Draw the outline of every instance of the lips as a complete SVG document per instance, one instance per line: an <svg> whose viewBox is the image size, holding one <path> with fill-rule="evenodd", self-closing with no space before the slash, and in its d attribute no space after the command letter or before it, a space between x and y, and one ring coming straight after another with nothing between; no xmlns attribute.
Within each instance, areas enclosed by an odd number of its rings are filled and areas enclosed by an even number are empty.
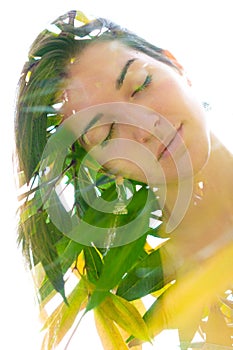
<svg viewBox="0 0 233 350"><path fill-rule="evenodd" d="M171 153L175 151L175 150L181 142L181 135L183 127L183 124L181 124L169 138L168 141L163 143L158 149L157 156L157 158L158 162L161 158L165 158L167 156L171 155Z"/></svg>

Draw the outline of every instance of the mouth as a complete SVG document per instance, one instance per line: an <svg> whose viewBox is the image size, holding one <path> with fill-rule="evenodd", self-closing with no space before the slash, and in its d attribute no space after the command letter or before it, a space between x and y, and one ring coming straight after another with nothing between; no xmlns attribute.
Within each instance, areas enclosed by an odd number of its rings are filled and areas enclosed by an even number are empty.
<svg viewBox="0 0 233 350"><path fill-rule="evenodd" d="M170 139L168 141L166 144L167 145L163 144L159 147L157 154L157 158L158 162L162 157L164 159L172 155L179 146L180 145L182 140L181 138L182 136L183 124L181 124L177 129Z"/></svg>

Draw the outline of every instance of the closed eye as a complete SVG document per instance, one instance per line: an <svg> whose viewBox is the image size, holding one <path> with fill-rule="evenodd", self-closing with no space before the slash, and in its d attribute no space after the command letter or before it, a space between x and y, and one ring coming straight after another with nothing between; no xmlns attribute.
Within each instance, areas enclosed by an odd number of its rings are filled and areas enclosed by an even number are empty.
<svg viewBox="0 0 233 350"><path fill-rule="evenodd" d="M143 83L143 84L136 88L132 94L131 93L131 97L134 97L137 93L142 91L151 84L152 80L152 75L149 75L149 73L146 77L146 78Z"/></svg>
<svg viewBox="0 0 233 350"><path fill-rule="evenodd" d="M94 146L99 145L102 147L106 146L109 140L113 137L115 121L110 124L110 127L106 125L103 130L103 128L101 127L96 127L86 132L79 138L79 142L81 146L85 148L87 146ZM108 129L107 133L105 132L106 128L108 128Z"/></svg>
<svg viewBox="0 0 233 350"><path fill-rule="evenodd" d="M101 146L103 147L107 145L108 141L111 140L112 136L113 136L115 123L114 121L110 126L109 132L106 138L101 142Z"/></svg>

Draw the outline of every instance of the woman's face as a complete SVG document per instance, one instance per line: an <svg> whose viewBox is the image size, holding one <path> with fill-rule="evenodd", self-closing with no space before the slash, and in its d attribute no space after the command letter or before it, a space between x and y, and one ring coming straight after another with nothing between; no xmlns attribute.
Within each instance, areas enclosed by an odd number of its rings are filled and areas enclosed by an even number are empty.
<svg viewBox="0 0 233 350"><path fill-rule="evenodd" d="M199 171L205 165L209 152L209 134L205 122L204 112L200 103L195 98L192 91L185 78L178 73L175 69L140 52L127 47L118 41L93 43L85 49L68 69L69 73L65 93L65 103L63 107L63 112L66 118L75 113L90 107L97 112L82 122L83 135L80 139L80 143L87 151L91 151L94 157L106 168L113 173L147 183L160 184L165 179L169 182L176 182L178 176L191 176ZM127 156L123 157L127 152L134 155L132 160ZM190 171L190 165L186 166L187 159L191 160L192 168ZM101 113L101 104L104 104L104 113ZM151 167L146 164L150 158Z"/></svg>

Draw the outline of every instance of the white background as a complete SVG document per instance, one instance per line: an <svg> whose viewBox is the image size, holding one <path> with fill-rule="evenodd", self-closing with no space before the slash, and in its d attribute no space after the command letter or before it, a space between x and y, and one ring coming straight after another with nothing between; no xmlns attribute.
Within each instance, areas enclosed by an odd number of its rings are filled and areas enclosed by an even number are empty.
<svg viewBox="0 0 233 350"><path fill-rule="evenodd" d="M9 1L1 5L1 38L0 42L1 50L1 106L0 127L1 173L0 171L1 241L0 250L1 266L0 307L1 329L1 348L7 349L39 350L37 311L33 293L33 288L29 274L26 274L21 256L16 246L15 213L16 204L11 159L13 136L14 105L17 81L24 61L30 45L36 36L47 24L60 15L71 9L79 9L87 13L97 16L107 17L136 32L158 46L169 49L185 67L200 98L210 103L214 111L209 116L211 127L226 145L233 150L232 141L233 100L232 95L233 69L233 48L232 39L233 31L232 8L233 0L140 0L136 1L126 0L75 1L67 0L44 0L36 1L22 0L17 2ZM90 332L89 322L81 328L79 340L74 348L102 350ZM164 345L156 348L160 350L172 349L172 345Z"/></svg>

